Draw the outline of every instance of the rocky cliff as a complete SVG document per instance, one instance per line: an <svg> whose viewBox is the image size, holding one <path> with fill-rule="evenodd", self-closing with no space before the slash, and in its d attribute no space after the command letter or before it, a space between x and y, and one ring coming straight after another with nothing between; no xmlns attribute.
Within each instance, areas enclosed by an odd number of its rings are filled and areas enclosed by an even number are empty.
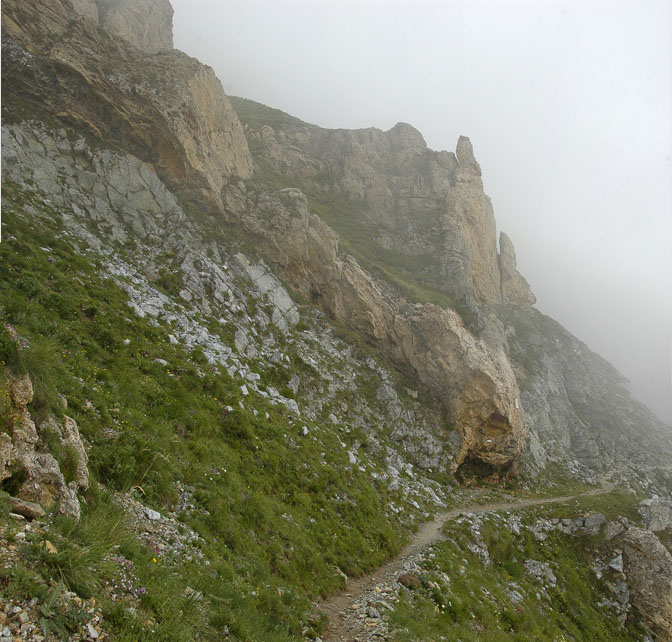
<svg viewBox="0 0 672 642"><path fill-rule="evenodd" d="M455 153L428 150L422 135L410 125L401 122L387 132L371 128L362 130L328 130L289 118L275 119L247 101L236 99L234 103L247 126L248 138L256 157L312 196L328 193L345 195L358 205L356 217L361 225L367 226L373 242L383 249L393 250L399 260L405 262L414 279L448 294L458 303L482 307L501 303L501 294L495 222L491 202L484 192L480 168L468 138L460 136ZM343 222L347 214L345 210L334 215Z"/></svg>
<svg viewBox="0 0 672 642"><path fill-rule="evenodd" d="M3 76L12 87L11 92L5 92L3 103L5 121L32 116L55 118L96 139L101 144L125 150L154 165L162 178L187 199L214 213L224 212L223 189L232 179L251 177L251 160L242 129L212 69L176 50L168 50L152 55L126 43L131 37L119 24L111 31L99 28L92 20L94 12L92 4L78 3L77 7L84 12L79 19L67 0L35 1L10 1L3 4ZM128 5L141 9L134 3L101 3L114 15L119 12L141 28L143 21L132 20L122 9Z"/></svg>
<svg viewBox="0 0 672 642"><path fill-rule="evenodd" d="M5 122L18 124L30 116L83 133L91 144L79 144L82 166L104 162L91 154L96 147L117 149L147 164L194 220L212 232L251 242L288 284L338 322L347 324L416 387L428 393L445 411L442 427L447 442L459 441L458 454L445 463L451 471L504 474L517 470L529 425L537 466L543 467L550 446L539 446L537 437L547 433L547 442L564 444L560 451L582 463L611 460L635 432L635 418L624 422L616 414L642 415L616 380L610 379L597 392L602 400L593 404L583 387L594 382L573 374L573 339L559 342L554 336L515 333L521 319L537 320L532 291L516 267L514 245L502 233L498 253L493 208L483 189L481 171L468 138L460 137L455 153L429 151L420 133L403 122L388 130L326 130L240 98L234 101L246 133L211 69L170 48L169 9L161 2L141 4L55 0L40 4L10 0L3 4L3 65ZM13 131L6 155L20 176L28 171L45 192L59 192L62 178L41 168L27 167L52 153L46 147L33 159L21 155L21 147L35 132ZM528 353L536 340L541 341L544 367L530 374ZM117 226L120 243L133 236ZM97 207L86 205L89 216L100 217ZM526 422L523 408L529 405L532 415ZM527 387L526 395L520 395L518 380ZM613 405L610 391L621 401Z"/></svg>
<svg viewBox="0 0 672 642"><path fill-rule="evenodd" d="M560 324L532 308L514 305L500 307L499 315L507 327L509 353L522 389L522 398L530 429L531 463L541 469L550 462L573 460L595 471L627 470L630 477L647 476L654 470L664 471L669 468L672 437L669 427L664 424L646 407L632 398L626 387L627 381L615 368L564 329Z"/></svg>
<svg viewBox="0 0 672 642"><path fill-rule="evenodd" d="M618 372L558 324L531 307L535 296L517 268L512 242L502 233L497 250L494 216L470 142L461 136L454 153L430 151L415 128L401 123L390 130L328 131L243 99L228 100L211 70L172 48L169 5L159 0L9 0L3 3L3 238L0 254L0 567L0 636L90 639L261 640L332 639L316 601L345 588L348 577L368 574L398 554L418 525L443 510L443 517L418 529L415 551L445 522L446 540L403 561L403 573L350 596L345 618L356 622L359 639L480 639L491 631L510 637L667 640L670 634L670 430L630 397ZM511 477L523 470L510 495L500 487L472 491L467 482ZM610 477L618 489L586 489ZM547 500L530 496L540 489L562 497Z"/></svg>
<svg viewBox="0 0 672 642"><path fill-rule="evenodd" d="M464 464L474 464L482 476L516 471L525 437L524 419L517 384L505 352L475 337L467 330L456 312L430 304L411 304L383 282L377 281L350 256L338 257L338 238L319 218L308 211L305 197L299 190L289 189L275 194L263 193L248 212L246 224L261 251L295 288L325 310L333 318L347 325L384 354L393 365L419 384L444 406L447 418L446 431L457 428L462 438L461 449L451 465L454 472Z"/></svg>
<svg viewBox="0 0 672 642"><path fill-rule="evenodd" d="M301 196L272 195L240 180L251 177L252 163L239 123L211 70L175 50L151 55L123 46L113 33L96 29L89 16L72 22L66 4L54 0L39 12L40 20L33 20L26 4L10 2L5 5L3 74L12 78L12 100L6 109L10 119L29 105L37 112L50 114L107 145L114 145L150 163L189 210L206 208L221 220L235 221L237 234L258 240L260 251L279 268L286 279L335 318L353 325L361 335L384 353L387 359L445 406L445 435L457 430L462 446L449 466L454 471L465 461L482 462L486 475L516 470L526 434L517 385L501 344L491 346L470 335L455 312L428 305L411 305L361 268L353 258L338 257L336 235L307 210ZM479 169L467 139L460 139L457 155L429 153L418 131L401 124L388 135L370 134L386 148L386 163L392 163L399 178L389 197L406 194L407 202L436 199L422 187L426 165L435 166L443 201L453 200L450 220L456 222L460 233L443 235L441 243L457 244L451 255L465 257L455 268L458 278L448 279L448 267L444 266L446 281L460 283L463 298L486 305L499 301L500 290L492 211L482 189ZM377 168L345 161L352 195L359 176ZM356 142L358 134L342 133L346 144L367 154L366 147ZM384 200L372 203L373 217L385 217ZM397 228L403 225L401 211L391 220ZM327 140L318 144L331 150L335 141Z"/></svg>

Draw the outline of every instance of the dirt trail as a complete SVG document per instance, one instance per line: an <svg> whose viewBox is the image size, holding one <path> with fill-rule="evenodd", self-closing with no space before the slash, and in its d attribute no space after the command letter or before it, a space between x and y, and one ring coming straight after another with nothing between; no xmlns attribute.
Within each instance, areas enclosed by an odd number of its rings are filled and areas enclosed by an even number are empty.
<svg viewBox="0 0 672 642"><path fill-rule="evenodd" d="M346 588L341 592L332 596L320 605L320 610L328 616L330 626L321 637L323 642L352 642L366 639L369 632L364 621L347 616L352 606L364 598L364 594L379 584L394 582L403 570L405 563L421 551L442 539L441 531L445 523L467 513L480 513L494 511L510 511L538 505L567 502L580 497L602 494L610 491L613 486L609 485L601 488L574 495L556 497L523 499L513 502L464 505L439 514L434 520L421 525L409 544L395 557L370 574L347 581Z"/></svg>

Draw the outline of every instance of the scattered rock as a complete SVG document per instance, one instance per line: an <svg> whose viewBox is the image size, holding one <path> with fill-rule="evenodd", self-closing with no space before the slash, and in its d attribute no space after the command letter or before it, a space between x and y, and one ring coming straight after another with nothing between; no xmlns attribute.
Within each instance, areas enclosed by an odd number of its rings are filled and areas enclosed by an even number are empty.
<svg viewBox="0 0 672 642"><path fill-rule="evenodd" d="M145 516L146 514L147 519L154 521L158 521L162 517L160 513L150 508L146 507L144 510Z"/></svg>
<svg viewBox="0 0 672 642"><path fill-rule="evenodd" d="M623 558L621 554L619 554L611 560L608 564L609 568L610 568L618 572L623 572L624 568L623 563Z"/></svg>
<svg viewBox="0 0 672 642"><path fill-rule="evenodd" d="M23 500L16 497L9 497L9 503L11 510L15 513L23 516L31 520L40 518L45 516L45 513L39 504Z"/></svg>

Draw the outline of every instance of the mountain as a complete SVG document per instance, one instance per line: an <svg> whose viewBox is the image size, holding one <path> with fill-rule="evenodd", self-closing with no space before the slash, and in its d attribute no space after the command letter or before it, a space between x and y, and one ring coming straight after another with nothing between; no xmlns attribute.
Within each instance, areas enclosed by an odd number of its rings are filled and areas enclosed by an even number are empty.
<svg viewBox="0 0 672 642"><path fill-rule="evenodd" d="M568 612L541 636L577 631L588 639L669 639L669 522L664 516L671 490L672 431L630 396L618 371L534 306L535 296L516 266L514 244L503 232L497 239L494 215L469 138L459 137L455 153L428 149L419 131L401 122L390 130L327 130L246 99L227 97L212 70L172 47L172 9L164 0L5 0L2 9L2 156L3 200L0 329L0 474L7 573L0 576L8 634L79 635L76 639L315 639L328 625L315 600L341 590L348 576L365 576L395 554L435 512L480 498L527 497L534 490L571 491L583 516L560 516L543 531L529 521L461 521L452 542L473 552L472 570L497 558L503 578L516 586L494 600L507 613L553 565L573 594L556 594L557 578L524 608ZM362 613L397 639L421 639L402 622L431 598L441 614L451 581L434 590L428 575L416 600L400 583L390 587L389 618ZM509 616L488 625L524 636L537 616ZM464 586L465 612L451 611L455 627L485 605ZM599 501L584 493L608 479L619 487ZM597 579L570 576L576 563L601 569ZM620 545L626 561L611 567L599 560ZM429 556L413 566L413 573L438 573ZM571 560L566 539L570 536L586 542ZM645 583L655 562L663 592ZM589 592L591 605L584 615L572 615ZM446 578L455 553L440 553ZM482 569L464 577L479 584L490 571ZM559 549L543 549L549 531Z"/></svg>

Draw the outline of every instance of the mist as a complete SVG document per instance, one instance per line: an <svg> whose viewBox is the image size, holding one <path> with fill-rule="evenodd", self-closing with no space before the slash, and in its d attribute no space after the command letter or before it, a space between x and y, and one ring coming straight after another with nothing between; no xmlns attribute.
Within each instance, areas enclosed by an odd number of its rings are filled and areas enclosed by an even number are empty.
<svg viewBox="0 0 672 642"><path fill-rule="evenodd" d="M672 6L668 0L644 0L640 2L486 0L482 1L272 0L173 0L175 46L213 67L228 94L246 97L283 110L306 121L328 128L376 127L385 130L404 120L420 130L431 148L454 150L458 135L469 135L482 168L486 192L491 196L498 225L515 243L519 269L537 294L537 309L555 318L613 364L631 381L632 393L668 422L672 422Z"/></svg>

